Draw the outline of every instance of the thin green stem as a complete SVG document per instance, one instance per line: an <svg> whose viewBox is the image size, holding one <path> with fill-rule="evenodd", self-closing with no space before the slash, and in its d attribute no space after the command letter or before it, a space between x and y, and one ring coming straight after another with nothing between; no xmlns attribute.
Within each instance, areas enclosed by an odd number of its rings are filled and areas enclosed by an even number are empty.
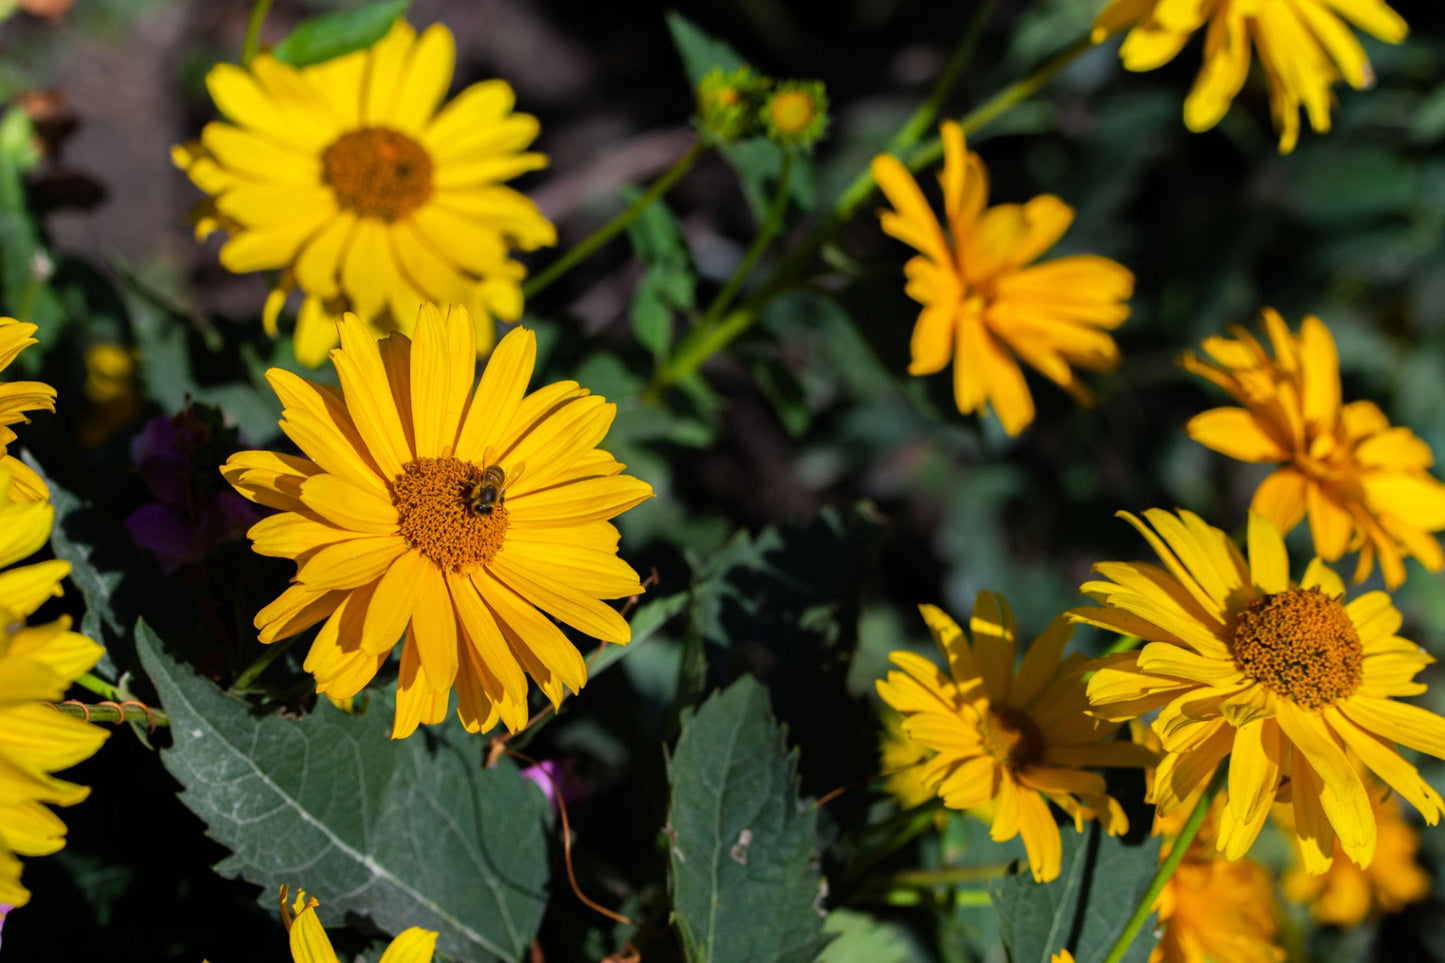
<svg viewBox="0 0 1445 963"><path fill-rule="evenodd" d="M915 144L918 140L936 121L972 56L996 5L996 0L988 0L981 7L927 99L911 116L887 144L885 152L900 156ZM841 220L847 220L876 188L870 165L858 174L844 189L835 201L832 214Z"/></svg>
<svg viewBox="0 0 1445 963"><path fill-rule="evenodd" d="M85 673L74 680L76 684L105 699L114 701L118 701L124 697L117 688L94 675L90 673Z"/></svg>
<svg viewBox="0 0 1445 963"><path fill-rule="evenodd" d="M1032 96L1094 44L1087 34L1062 50L1025 78L1012 84L960 119L959 123L965 136L974 133L1018 104ZM915 171L937 161L943 154L942 138L935 137L906 161L908 167Z"/></svg>
<svg viewBox="0 0 1445 963"><path fill-rule="evenodd" d="M700 139L649 187L645 193L630 204L620 213L553 262L523 285L524 299L532 298L627 227L656 200L665 193L685 174L690 170L706 151L707 145Z"/></svg>
<svg viewBox="0 0 1445 963"><path fill-rule="evenodd" d="M751 273L781 227L786 208L794 163L794 155L791 151L785 153L774 196L760 228L738 265L709 305L699 323L702 328L714 325L731 304L738 291Z"/></svg>
<svg viewBox="0 0 1445 963"><path fill-rule="evenodd" d="M118 725L124 722L140 722L152 727L169 725L169 719L164 710L147 707L134 701L127 704L101 705L69 702L53 706L61 713L95 723L108 723Z"/></svg>
<svg viewBox="0 0 1445 963"><path fill-rule="evenodd" d="M886 883L893 887L909 887L916 888L954 885L965 882L974 882L1001 877L1009 871L1010 862L983 865L955 867L927 870L922 869L898 871L887 877Z"/></svg>
<svg viewBox="0 0 1445 963"><path fill-rule="evenodd" d="M697 326L679 345L670 362L649 387L647 396L656 397L665 389L693 373L715 353L723 349L754 324L763 306L788 288L839 228L850 219L877 188L870 168L859 174L834 203L831 213L780 259L769 276L756 293L714 327ZM1008 86L958 121L966 135L975 132L1036 92L1093 44L1086 35L1056 55L1023 79ZM935 137L905 161L912 171L938 160L942 153L942 139Z"/></svg>
<svg viewBox="0 0 1445 963"><path fill-rule="evenodd" d="M230 688L234 692L245 691L265 669L283 654L296 640L300 636L293 636L286 639L267 644L258 658L240 674Z"/></svg>
<svg viewBox="0 0 1445 963"><path fill-rule="evenodd" d="M250 63L259 51L261 28L274 0L256 0L249 18L243 47L241 61L243 66Z"/></svg>
<svg viewBox="0 0 1445 963"><path fill-rule="evenodd" d="M1168 855L1160 865L1150 884L1103 963L1119 963L1127 952L1132 942L1152 913L1161 893L1198 833L1218 792L1222 789L1227 777L1227 769L1221 765L1216 771L1210 783L1203 793L1178 836L1171 841Z"/></svg>

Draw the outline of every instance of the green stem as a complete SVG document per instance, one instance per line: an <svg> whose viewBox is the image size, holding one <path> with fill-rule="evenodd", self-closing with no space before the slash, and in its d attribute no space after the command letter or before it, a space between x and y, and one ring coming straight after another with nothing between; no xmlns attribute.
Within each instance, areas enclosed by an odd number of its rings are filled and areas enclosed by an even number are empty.
<svg viewBox="0 0 1445 963"><path fill-rule="evenodd" d="M1178 836L1171 841L1168 855L1160 865L1147 890L1103 963L1119 963L1127 952L1132 942L1152 913L1161 893L1197 835L1215 798L1227 780L1227 768L1219 766Z"/></svg>
<svg viewBox="0 0 1445 963"><path fill-rule="evenodd" d="M243 47L241 61L243 66L249 65L259 51L260 34L262 26L272 4L274 0L256 0L249 18Z"/></svg>
<svg viewBox="0 0 1445 963"><path fill-rule="evenodd" d="M265 669L284 653L296 640L300 636L293 636L286 639L267 644L258 658L236 678L229 690L235 692L245 691Z"/></svg>
<svg viewBox="0 0 1445 963"><path fill-rule="evenodd" d="M914 112L886 146L885 152L899 156L913 146L923 134L933 125L971 58L996 5L996 0L987 0L980 9L926 101ZM843 220L848 219L867 198L876 186L870 164L846 186L834 203L833 215Z"/></svg>
<svg viewBox="0 0 1445 963"><path fill-rule="evenodd" d="M751 326L765 304L788 288L793 280L814 258L819 250L871 195L877 185L869 166L853 180L835 202L831 213L781 259L756 294L714 328L699 326L683 339L669 364L648 389L648 396L655 397L663 390L695 372L713 354L723 349ZM958 121L966 135L975 132L1036 92L1093 44L1086 35L1056 55L1025 78L1008 86ZM935 138L905 161L910 170L916 170L938 159L942 153L942 138Z"/></svg>
<svg viewBox="0 0 1445 963"><path fill-rule="evenodd" d="M953 885L964 882L974 882L1001 877L1007 873L1012 863L1001 863L926 870L922 869L898 871L887 877L886 883L893 887L906 887L917 888Z"/></svg>
<svg viewBox="0 0 1445 963"><path fill-rule="evenodd" d="M90 705L72 702L54 706L59 712L95 723L107 723L119 725L123 722L140 722L152 727L169 725L169 719L164 710L147 708L139 704L117 705Z"/></svg>
<svg viewBox="0 0 1445 963"><path fill-rule="evenodd" d="M650 204L668 191L682 176L688 172L706 151L707 145L700 139L649 187L645 193L630 204L621 212L572 248L523 285L524 300L532 298L631 224Z"/></svg>
<svg viewBox="0 0 1445 963"><path fill-rule="evenodd" d="M775 194L760 229L734 271L711 302L699 323L699 327L708 327L716 323L730 305L742 285L753 270L780 228L787 206L788 195L794 163L794 154L790 151L784 154L783 165L777 181Z"/></svg>
<svg viewBox="0 0 1445 963"><path fill-rule="evenodd" d="M124 697L117 688L94 675L90 673L84 673L73 682L106 700L119 701Z"/></svg>
<svg viewBox="0 0 1445 963"><path fill-rule="evenodd" d="M1021 102L1032 96L1083 53L1095 45L1087 34L1061 51L1025 78L1012 84L960 119L959 123L965 136L974 133ZM936 137L906 161L908 167L915 171L936 161L943 156L942 138Z"/></svg>

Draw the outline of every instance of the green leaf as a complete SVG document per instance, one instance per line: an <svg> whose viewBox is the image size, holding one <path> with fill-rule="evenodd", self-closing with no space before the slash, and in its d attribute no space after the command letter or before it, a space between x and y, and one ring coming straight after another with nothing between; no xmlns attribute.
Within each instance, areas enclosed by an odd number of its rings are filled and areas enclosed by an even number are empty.
<svg viewBox="0 0 1445 963"><path fill-rule="evenodd" d="M397 19L405 14L409 6L409 0L392 0L351 10L308 18L300 22L294 30L273 49L272 53L278 60L298 67L322 62L368 47L385 36Z"/></svg>
<svg viewBox="0 0 1445 963"><path fill-rule="evenodd" d="M263 887L261 902L269 907L280 884L305 887L319 898L323 923L340 926L350 913L368 917L390 935L413 925L439 931L438 951L462 960L520 960L534 938L546 903L548 876L548 809L543 798L505 758L490 770L482 767L483 740L466 734L454 720L405 740L390 741L391 699L375 696L364 715L347 715L323 700L303 719L259 715L165 653L155 633L142 621L135 630L141 661L170 717L174 746L161 754L166 768L185 787L179 799L206 822L209 834L233 853L214 868L224 877L242 877Z"/></svg>
<svg viewBox="0 0 1445 963"><path fill-rule="evenodd" d="M817 963L927 963L931 958L904 926L880 920L866 913L840 908L830 912L824 924L824 932L836 937L817 958Z"/></svg>
<svg viewBox="0 0 1445 963"><path fill-rule="evenodd" d="M1061 874L1048 884L1036 884L1027 871L993 883L989 888L999 919L1000 933L1012 963L1049 963L1052 954L1069 947L1078 963L1101 963L1147 890L1158 865L1161 838L1155 836L1138 845L1127 845L1121 838L1106 836L1094 821L1083 835L1062 829L1063 854ZM1149 937L1152 927L1148 922L1123 958L1126 963L1145 963L1155 942Z"/></svg>
<svg viewBox="0 0 1445 963"><path fill-rule="evenodd" d="M674 912L689 961L716 963L735 960L812 961L825 942L818 906L821 885L815 847L817 810L797 798L796 754L787 750L784 730L772 718L766 691L753 677L744 677L683 718L681 735L669 766L671 793L668 825L670 878Z"/></svg>
<svg viewBox="0 0 1445 963"><path fill-rule="evenodd" d="M714 39L681 14L672 12L667 15L668 27L683 64L690 86L695 87L709 71L717 67L728 73L749 64L727 43Z"/></svg>
<svg viewBox="0 0 1445 963"><path fill-rule="evenodd" d="M696 277L691 265L691 258L674 215L662 200L656 200L626 229L635 253L646 266L646 272L634 291L630 314L633 329L639 343L650 351L659 364L665 359L672 342L673 318L677 312L691 310L695 305ZM623 197L630 204L642 193L631 187Z"/></svg>

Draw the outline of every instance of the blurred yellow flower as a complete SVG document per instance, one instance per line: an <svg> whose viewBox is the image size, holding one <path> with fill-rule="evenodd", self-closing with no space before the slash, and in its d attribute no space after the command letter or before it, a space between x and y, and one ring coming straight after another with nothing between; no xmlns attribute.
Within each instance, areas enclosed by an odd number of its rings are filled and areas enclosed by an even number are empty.
<svg viewBox="0 0 1445 963"><path fill-rule="evenodd" d="M966 809L996 801L991 836L1000 842L1022 835L1034 879L1045 882L1058 876L1061 863L1061 837L1049 806L1050 800L1071 817L1081 832L1084 820L1098 818L1111 835L1128 830L1127 816L1107 791L1102 777L1084 769L1099 766L1145 766L1154 755L1132 743L1110 740L1119 726L1084 715L1087 704L1080 669L1086 660L1081 654L1062 656L1072 628L1058 619L1028 647L1015 673L1016 631L1012 613L1000 595L980 592L970 622L972 645L955 621L934 605L919 608L948 666L948 675L928 659L907 651L894 651L890 657L897 669L875 685L886 703L905 716L901 731L933 754L920 768L919 779L953 809Z"/></svg>
<svg viewBox="0 0 1445 963"><path fill-rule="evenodd" d="M299 889L294 903L288 905L288 887L282 884L279 895L282 919L289 935L290 947L294 963L339 963L338 958L315 912L319 902ZM429 963L433 958L438 932L411 926L396 937L382 954L379 963Z"/></svg>
<svg viewBox="0 0 1445 963"><path fill-rule="evenodd" d="M1124 322L1133 288L1133 274L1114 261L1098 256L1073 256L1032 263L1059 240L1073 220L1073 209L1053 195L1041 195L1024 204L1005 204L986 209L989 177L979 156L966 150L962 129L952 120L941 125L945 161L939 178L943 190L947 227L946 233L912 175L896 158L880 154L872 163L873 175L894 209L879 212L883 231L921 252L906 263L907 295L924 306L912 331L910 375L934 374L953 362L954 397L960 413L968 414L989 404L1007 432L1015 436L1033 421L1036 410L1017 358L1067 390L1082 405L1093 401L1070 365L1101 372L1114 369L1121 357L1109 332Z"/></svg>
<svg viewBox="0 0 1445 963"><path fill-rule="evenodd" d="M1386 794L1373 806L1378 829L1375 860L1364 870L1338 857L1324 875L1311 875L1296 864L1283 875L1282 884L1285 897L1294 902L1308 904L1312 915L1319 923L1349 928L1356 926L1370 917L1398 912L1407 905L1424 899L1431 891L1431 877L1416 861L1420 834L1402 815L1398 801L1394 795Z"/></svg>
<svg viewBox="0 0 1445 963"><path fill-rule="evenodd" d="M1127 513L1120 514L1143 535L1164 564L1109 562L1094 566L1104 579L1086 583L1080 590L1103 606L1074 608L1071 619L1146 640L1143 648L1094 662L1087 694L1097 716L1119 722L1160 710L1152 725L1164 748L1150 797L1162 815L1176 810L1228 759L1229 797L1221 816L1218 849L1231 859L1243 857L1255 839L1285 780L1306 868L1317 875L1330 867L1336 843L1357 864L1368 866L1376 848L1376 824L1366 786L1347 755L1348 750L1435 823L1445 802L1398 752L1394 742L1445 758L1445 718L1393 698L1426 691L1413 677L1433 659L1418 646L1396 635L1402 620L1386 592L1369 592L1345 604L1343 581L1317 558L1299 583L1291 581L1284 541L1268 518L1251 514L1248 529L1248 563L1225 533L1185 510L1177 515L1155 509L1144 513L1148 524Z"/></svg>
<svg viewBox="0 0 1445 963"><path fill-rule="evenodd" d="M1268 518L1285 534L1308 514L1317 556L1332 563L1349 550L1360 553L1353 580L1364 581L1377 556L1386 585L1393 590L1406 579L1403 556L1413 555L1431 572L1445 567L1445 555L1432 533L1445 528L1445 487L1428 472L1434 458L1428 445L1406 428L1392 426L1374 402L1360 401L1342 405L1337 351L1329 329L1315 317L1307 317L1295 336L1275 310L1265 309L1262 316L1274 356L1242 327L1233 329L1234 338L1211 337L1202 344L1212 363L1189 353L1182 358L1183 367L1223 388L1244 406L1213 409L1193 417L1185 429L1194 440L1242 461L1284 463L1256 490L1250 510Z"/></svg>
<svg viewBox="0 0 1445 963"><path fill-rule="evenodd" d="M113 342L97 342L86 349L84 360L86 375L84 390L87 407L80 420L76 438L83 447L91 448L102 444L122 428L137 419L145 403L139 383L138 351Z"/></svg>
<svg viewBox="0 0 1445 963"><path fill-rule="evenodd" d="M47 855L64 847L66 826L45 804L70 806L86 798L90 789L50 776L93 755L108 734L42 703L61 699L73 680L92 667L104 652L100 645L69 630L70 621L66 616L44 625L28 626L24 622L43 602L61 593L59 582L70 572L70 564L53 559L0 572L0 904L19 907L28 901L29 893L20 882L21 864L17 857ZM7 566L35 552L48 541L55 512L47 501L12 501L8 496L11 477L0 467L0 566Z"/></svg>
<svg viewBox="0 0 1445 963"><path fill-rule="evenodd" d="M1120 52L1125 68L1134 71L1150 71L1172 61L1194 33L1203 29L1203 65L1184 104L1184 122L1191 131L1207 131L1221 120L1248 76L1252 48L1257 50L1266 80L1281 154L1292 151L1298 139L1302 106L1315 132L1327 132L1331 125L1330 110L1335 101L1331 88L1341 78L1357 90L1373 85L1374 77L1364 50L1344 20L1385 42L1401 43L1409 31L1406 22L1382 0L1111 0L1095 20L1095 41L1121 30L1129 29Z"/></svg>
<svg viewBox="0 0 1445 963"><path fill-rule="evenodd" d="M422 300L464 303L476 321L475 347L484 355L495 343L494 317L513 321L521 315L523 267L509 253L556 243L555 229L530 200L501 182L546 165L546 155L525 151L540 131L535 117L512 113L514 93L506 81L492 80L472 85L442 107L456 58L453 35L439 23L420 33L401 20L374 47L300 69L262 53L246 68L220 63L206 76L216 107L233 123L210 122L197 142L173 149L173 159L210 198L197 212L198 239L220 228L231 235L219 256L230 271L281 270L263 317L271 334L288 290L299 288L303 296L295 333L295 355L303 364L318 366L336 343L336 322L344 309L352 311L383 333L395 327L408 334Z"/></svg>
<svg viewBox="0 0 1445 963"><path fill-rule="evenodd" d="M337 700L353 696L370 681L404 633L393 738L443 720L455 685L462 722L471 732L489 729L499 719L514 731L526 724L529 673L555 705L586 682L587 668L575 646L544 612L590 636L619 645L630 640L630 625L604 601L642 593L635 570L617 557L618 531L608 520L653 495L647 482L621 474L625 466L597 447L613 421L616 407L568 380L526 393L535 362L536 338L520 327L500 342L474 391L475 328L465 308L454 305L445 317L430 303L422 309L411 340L397 331L378 343L364 323L348 313L340 326L341 348L332 352L341 390L317 385L279 368L267 375L284 406L281 427L305 457L256 450L234 454L221 471L243 496L280 511L250 529L255 552L297 561L295 583L256 616L261 642L272 643L325 620L304 663L321 692Z"/></svg>
<svg viewBox="0 0 1445 963"><path fill-rule="evenodd" d="M1150 963L1205 963L1209 961L1229 961L1233 963L1276 963L1286 958L1284 950L1273 942L1278 928L1271 875L1264 867L1250 859L1230 860L1210 855L1206 846L1192 846L1161 892L1156 908L1163 934L1150 956Z"/></svg>
<svg viewBox="0 0 1445 963"><path fill-rule="evenodd" d="M892 796L902 810L912 809L935 797L934 787L922 781L923 763L937 753L922 743L908 737L902 729L903 716L890 708L884 707L881 716L883 727L879 739L881 773L883 773L882 788Z"/></svg>
<svg viewBox="0 0 1445 963"><path fill-rule="evenodd" d="M0 382L0 470L8 476L9 499L13 501L48 500L50 491L35 472L8 452L8 447L17 437L10 425L29 422L26 412L38 410L54 412L56 389L44 383L23 381ZM7 368L25 347L38 343L32 336L38 328L33 324L20 322L14 318L0 317L0 372Z"/></svg>

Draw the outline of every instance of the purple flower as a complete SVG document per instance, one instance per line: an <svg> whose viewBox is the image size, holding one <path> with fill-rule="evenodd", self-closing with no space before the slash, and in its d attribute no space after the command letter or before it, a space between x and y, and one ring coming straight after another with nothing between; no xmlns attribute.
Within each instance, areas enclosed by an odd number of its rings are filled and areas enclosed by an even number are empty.
<svg viewBox="0 0 1445 963"><path fill-rule="evenodd" d="M217 467L241 445L236 430L225 427L219 410L193 403L173 417L160 416L149 421L130 446L138 473L156 500L140 507L126 519L125 526L138 546L155 554L164 573L201 561L223 543L239 540L260 517L250 503L223 486Z"/></svg>
<svg viewBox="0 0 1445 963"><path fill-rule="evenodd" d="M574 759L568 758L560 761L554 760L543 760L536 765L526 767L519 772L521 776L532 781L538 785L554 811L557 809L557 793L560 789L563 802L569 804L584 800L593 794L594 786L577 773Z"/></svg>

